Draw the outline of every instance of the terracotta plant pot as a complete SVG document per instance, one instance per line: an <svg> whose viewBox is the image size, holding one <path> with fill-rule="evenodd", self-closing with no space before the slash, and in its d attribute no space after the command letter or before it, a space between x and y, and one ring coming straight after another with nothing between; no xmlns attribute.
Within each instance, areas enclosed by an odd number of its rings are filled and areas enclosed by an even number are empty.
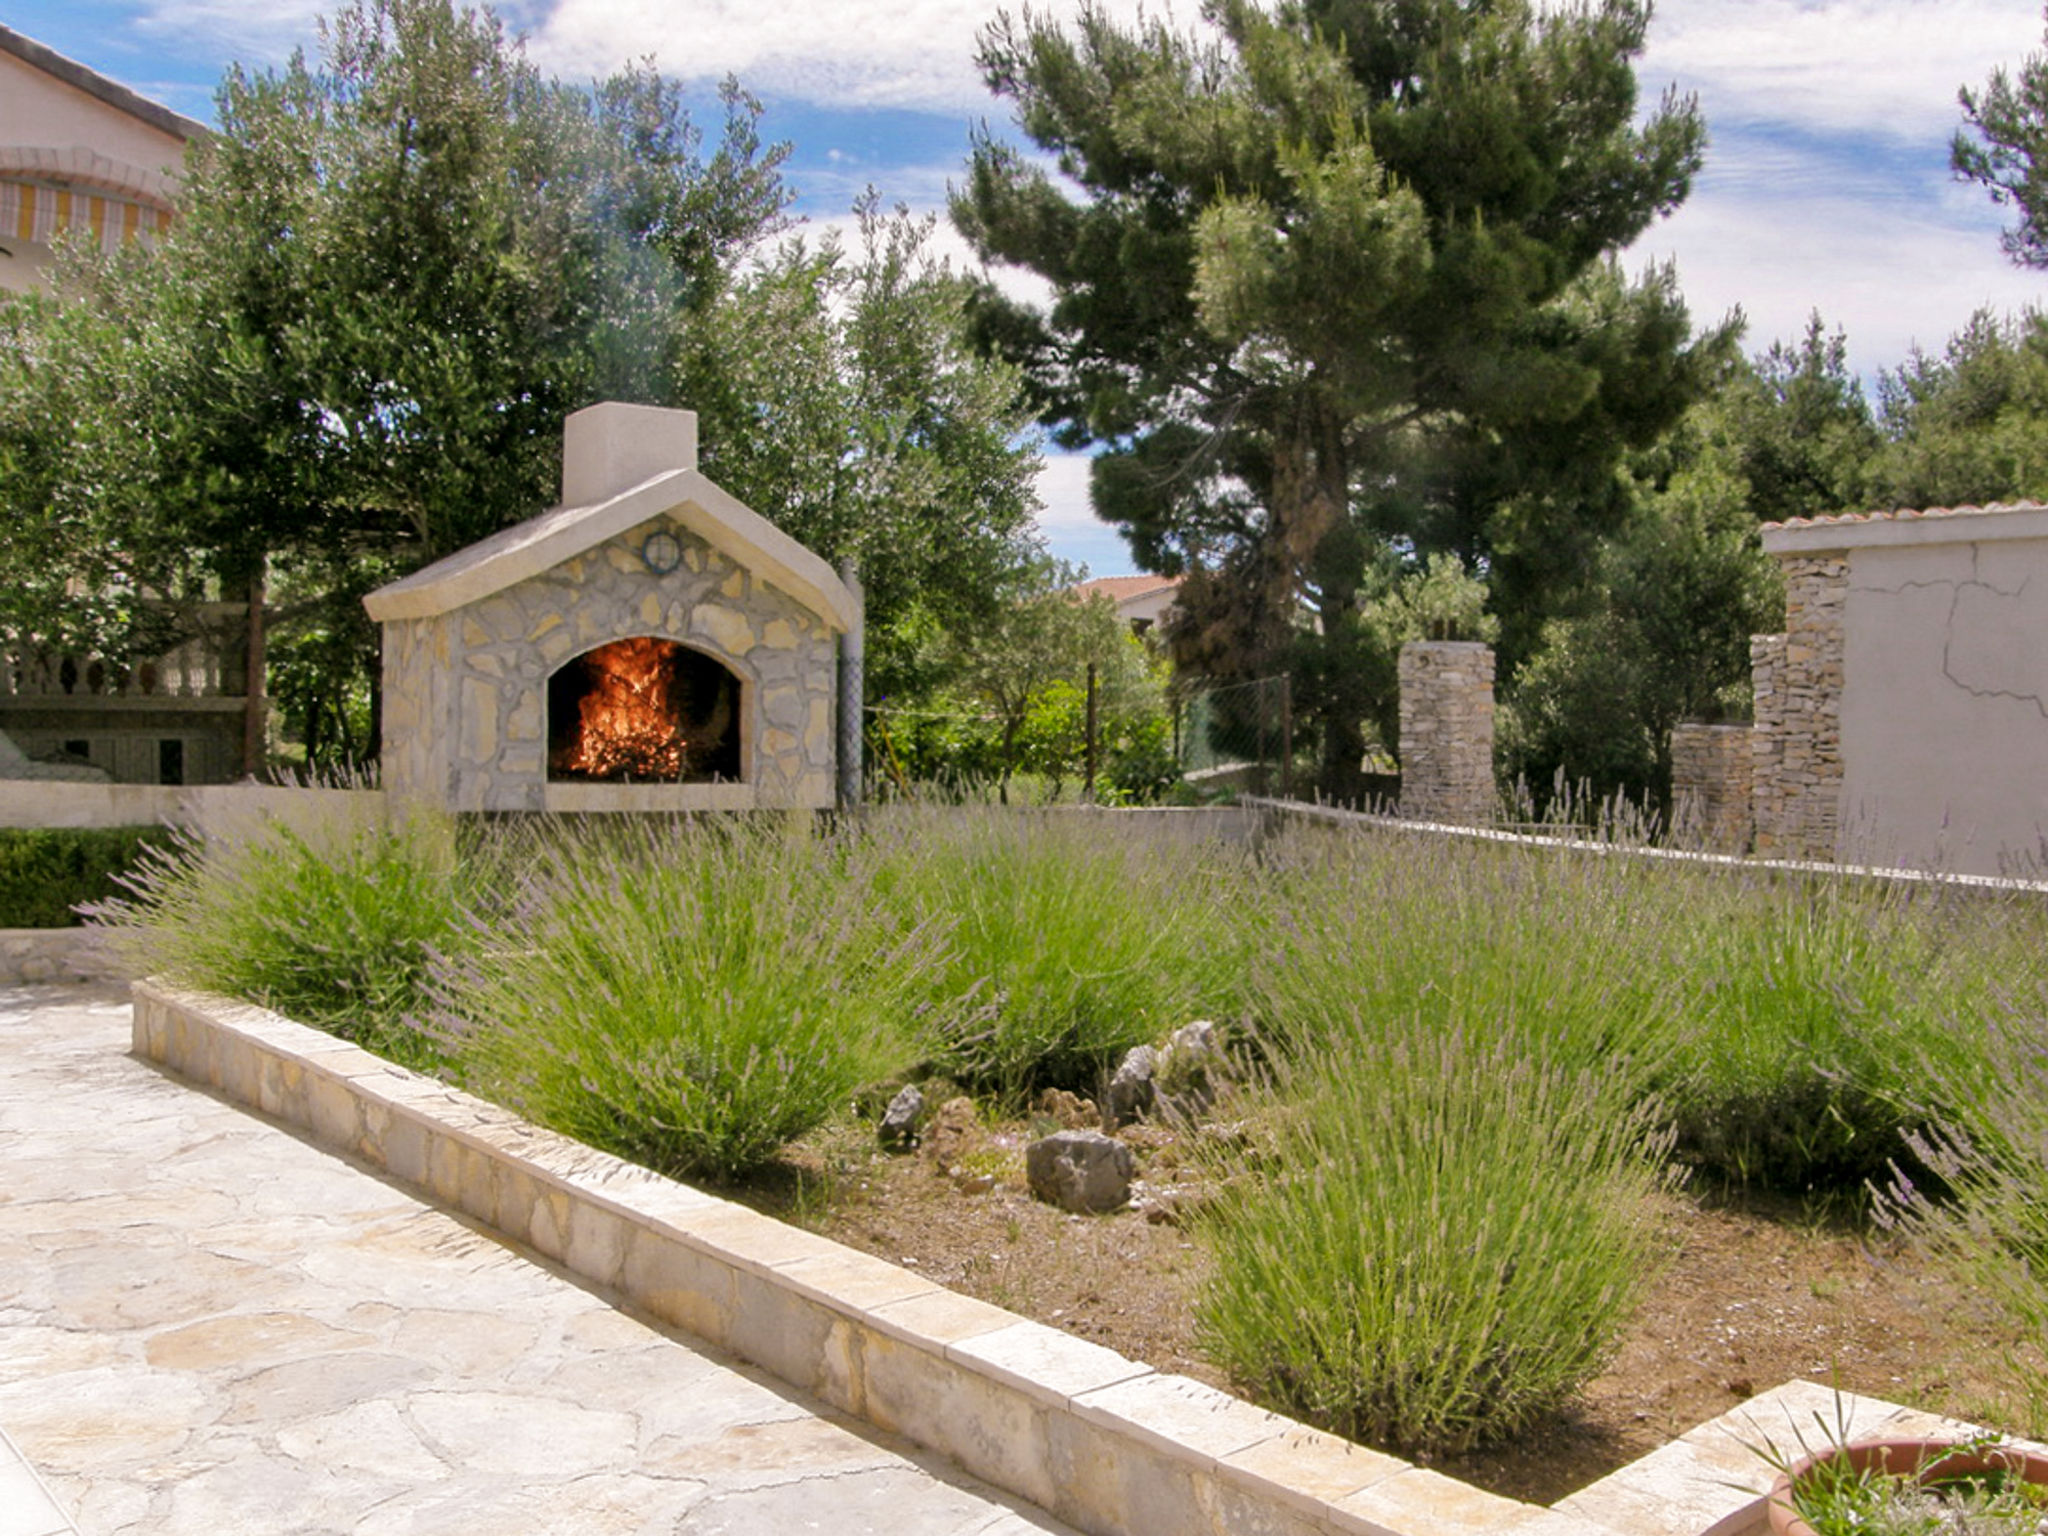
<svg viewBox="0 0 2048 1536"><path fill-rule="evenodd" d="M2048 1454L1992 1445L1958 1445L1945 1441L1904 1439L1860 1441L1803 1458L1777 1479L1769 1495L1768 1513L1771 1536L1817 1536L1813 1528L1795 1512L1792 1491L1795 1483L1818 1464L1844 1456L1858 1472L1907 1477L1923 1482L2001 1472L2029 1483L2048 1485Z"/></svg>

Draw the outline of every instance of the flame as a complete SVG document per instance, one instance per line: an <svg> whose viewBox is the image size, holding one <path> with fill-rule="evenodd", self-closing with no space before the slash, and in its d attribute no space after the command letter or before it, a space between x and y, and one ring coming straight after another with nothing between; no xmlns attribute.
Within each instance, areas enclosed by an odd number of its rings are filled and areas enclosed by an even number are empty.
<svg viewBox="0 0 2048 1536"><path fill-rule="evenodd" d="M676 780L683 771L687 746L673 702L678 647L672 642L643 637L619 640L588 652L584 658L591 684L579 703L579 720L574 739L555 761L556 771L600 778Z"/></svg>

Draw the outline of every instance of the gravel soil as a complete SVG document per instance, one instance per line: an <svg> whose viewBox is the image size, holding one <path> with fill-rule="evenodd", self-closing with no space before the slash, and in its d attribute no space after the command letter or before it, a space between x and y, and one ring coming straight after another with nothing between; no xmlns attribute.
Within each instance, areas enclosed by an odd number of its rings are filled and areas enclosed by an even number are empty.
<svg viewBox="0 0 2048 1536"><path fill-rule="evenodd" d="M1800 1376L1885 1399L2024 1431L2003 1368L2009 1342L1966 1293L1881 1234L1792 1200L1694 1191L1668 1196L1663 1214L1671 1256L1608 1370L1568 1409L1514 1441L1437 1464L1443 1472L1507 1496L1548 1505L1763 1390ZM1183 1213L1200 1191L1175 1133L1142 1124L1122 1132L1139 1153L1140 1176L1132 1206L1108 1216L1072 1216L1033 1199L1025 1187L1022 1151L1028 1140L1062 1122L1092 1124L1091 1106L1050 1104L1030 1119L987 1124L961 1103L935 1118L917 1152L889 1155L873 1146L871 1124L849 1121L798 1146L769 1180L739 1196L838 1241L930 1275L935 1281L1174 1372L1227 1388L1232 1384L1200 1355L1192 1304L1204 1277L1206 1254Z"/></svg>

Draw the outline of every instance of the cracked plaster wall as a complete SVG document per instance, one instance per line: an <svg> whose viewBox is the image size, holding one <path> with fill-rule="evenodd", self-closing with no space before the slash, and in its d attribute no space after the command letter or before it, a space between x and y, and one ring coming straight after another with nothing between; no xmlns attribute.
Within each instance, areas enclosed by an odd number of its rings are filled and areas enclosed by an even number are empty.
<svg viewBox="0 0 2048 1536"><path fill-rule="evenodd" d="M2037 872L2048 824L2048 537L1857 548L1851 552L1844 629L1844 685L1841 703L1842 815L1837 858L1988 874Z"/></svg>

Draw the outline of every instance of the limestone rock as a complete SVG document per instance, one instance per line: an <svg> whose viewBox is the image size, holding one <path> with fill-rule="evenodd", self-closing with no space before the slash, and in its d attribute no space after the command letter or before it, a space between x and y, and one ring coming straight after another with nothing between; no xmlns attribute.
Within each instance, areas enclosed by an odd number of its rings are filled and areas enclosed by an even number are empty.
<svg viewBox="0 0 2048 1536"><path fill-rule="evenodd" d="M1227 1065L1216 1026L1207 1020L1197 1020L1175 1031L1155 1061L1155 1087L1162 1108L1184 1117L1198 1116L1213 1107Z"/></svg>
<svg viewBox="0 0 2048 1536"><path fill-rule="evenodd" d="M1068 1130L1055 1133L1030 1144L1026 1150L1026 1172L1030 1190L1038 1198L1066 1210L1081 1213L1115 1211L1127 1202L1136 1169L1135 1158L1129 1147L1114 1138L1093 1130Z"/></svg>
<svg viewBox="0 0 2048 1536"><path fill-rule="evenodd" d="M906 1151L916 1146L919 1139L919 1130L926 1108L925 1096L916 1085L907 1085L892 1098L880 1120L877 1134L881 1146L892 1151Z"/></svg>
<svg viewBox="0 0 2048 1536"><path fill-rule="evenodd" d="M1100 1122L1100 1116L1093 1102L1064 1089L1048 1088L1043 1090L1033 1104L1034 1113L1042 1118L1051 1120L1062 1129L1095 1128Z"/></svg>
<svg viewBox="0 0 2048 1536"><path fill-rule="evenodd" d="M924 1123L921 1138L922 1151L942 1170L950 1170L958 1165L966 1155L980 1146L986 1138L972 1099L963 1096L944 1101Z"/></svg>
<svg viewBox="0 0 2048 1536"><path fill-rule="evenodd" d="M1158 1053L1152 1046L1142 1045L1129 1050L1116 1070L1107 1092L1108 1114L1106 1123L1114 1127L1130 1123L1152 1109L1155 1099L1155 1077Z"/></svg>

